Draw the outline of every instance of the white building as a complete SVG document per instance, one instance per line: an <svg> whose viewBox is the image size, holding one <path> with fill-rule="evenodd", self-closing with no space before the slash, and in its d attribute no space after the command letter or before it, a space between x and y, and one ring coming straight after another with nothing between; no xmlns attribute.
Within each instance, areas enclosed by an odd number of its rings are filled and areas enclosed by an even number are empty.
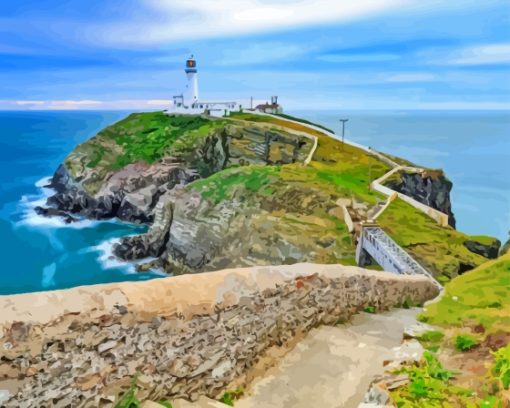
<svg viewBox="0 0 510 408"><path fill-rule="evenodd" d="M199 99L198 80L198 74L196 61L192 55L186 62L185 71L187 79L186 91L180 95L173 96L173 106L167 111L170 113L185 113L196 114L205 113L214 116L223 116L227 114L231 111L239 111L242 107L237 101L204 101Z"/></svg>

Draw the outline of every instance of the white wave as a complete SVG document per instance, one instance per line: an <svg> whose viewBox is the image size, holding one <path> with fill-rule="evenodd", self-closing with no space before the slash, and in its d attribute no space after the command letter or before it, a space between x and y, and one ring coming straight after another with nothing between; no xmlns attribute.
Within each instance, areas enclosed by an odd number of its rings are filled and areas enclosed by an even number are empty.
<svg viewBox="0 0 510 408"><path fill-rule="evenodd" d="M39 180L35 183L35 186L44 190L49 190L51 193L51 189L45 186L49 185L52 179L52 178L50 175Z"/></svg>
<svg viewBox="0 0 510 408"><path fill-rule="evenodd" d="M96 246L89 248L86 252L99 252L98 260L99 260L103 269L107 269L118 268L123 269L126 273L131 274L137 273L135 268L136 264L133 262L123 261L116 257L113 253L113 246L120 242L120 238L113 238L102 242Z"/></svg>
<svg viewBox="0 0 510 408"><path fill-rule="evenodd" d="M113 254L113 246L120 242L120 238L113 238L102 242L98 246L94 246L84 250L84 252L98 252L99 254L98 260L99 260L103 269L119 268L124 270L128 274L137 274L141 273L136 270L136 266L142 263L150 262L157 259L157 258L150 257L135 261L125 261L118 258ZM151 273L164 277L169 276L165 273L157 270L150 270Z"/></svg>
<svg viewBox="0 0 510 408"><path fill-rule="evenodd" d="M78 219L78 221L71 223L66 223L62 217L53 216L49 217L35 213L35 208L39 206L43 208L46 204L47 198L53 194L53 190L49 188L45 187L50 181L52 177L44 177L35 183L35 185L39 190L39 194L35 195L23 195L20 200L21 213L22 215L18 225L23 225L35 227L62 228L72 228L76 229L89 228L93 227L101 221L97 221L85 219Z"/></svg>

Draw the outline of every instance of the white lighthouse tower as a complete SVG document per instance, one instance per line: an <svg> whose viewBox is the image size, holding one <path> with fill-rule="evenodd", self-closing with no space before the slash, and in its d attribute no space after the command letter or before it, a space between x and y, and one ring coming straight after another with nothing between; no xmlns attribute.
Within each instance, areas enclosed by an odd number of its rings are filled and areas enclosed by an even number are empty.
<svg viewBox="0 0 510 408"><path fill-rule="evenodd" d="M186 61L186 65L185 70L187 77L187 82L185 102L187 106L193 108L198 100L198 78L196 62L192 54Z"/></svg>

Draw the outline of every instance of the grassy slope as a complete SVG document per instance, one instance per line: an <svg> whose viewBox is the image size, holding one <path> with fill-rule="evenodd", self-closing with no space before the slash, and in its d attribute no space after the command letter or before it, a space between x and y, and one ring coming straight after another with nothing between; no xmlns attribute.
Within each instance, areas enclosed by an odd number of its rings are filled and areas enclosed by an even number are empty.
<svg viewBox="0 0 510 408"><path fill-rule="evenodd" d="M310 164L306 167L300 167L300 171L294 171L287 176L293 180L316 184L327 189L333 188L342 191L342 195L348 197L352 194L371 205L383 196L369 190L369 183L390 170L389 166L375 157L358 148L347 145L343 146L341 142L333 139L320 132L299 124L293 123L283 119L246 113L237 113L233 118L256 122L269 123L310 134L318 138L318 147Z"/></svg>
<svg viewBox="0 0 510 408"><path fill-rule="evenodd" d="M134 113L120 121L100 131L97 135L75 148L65 161L73 176L78 177L93 169L97 174L93 181L84 186L92 193L97 190L107 175L137 161L143 161L150 164L169 154L179 154L192 146L195 140L207 136L211 131L225 123L220 120L211 120L197 116L187 116L183 115L169 116L162 112Z"/></svg>
<svg viewBox="0 0 510 408"><path fill-rule="evenodd" d="M445 286L445 292L440 301L430 304L420 316L420 320L437 325L462 327L467 325L472 326L482 324L487 334L502 331L510 331L510 255L506 254L495 260L487 262L476 269L454 279Z"/></svg>
<svg viewBox="0 0 510 408"><path fill-rule="evenodd" d="M472 237L448 227L440 227L435 221L402 200L398 199L391 203L385 212L378 218L378 222L391 237L427 268L433 272L439 280L444 282L455 276L459 263L468 264L475 267L487 261L487 259L468 250L462 243L468 239L477 239L481 237Z"/></svg>
<svg viewBox="0 0 510 408"><path fill-rule="evenodd" d="M454 279L446 285L444 294L437 302L429 304L419 317L421 321L438 326L442 331L437 330L426 333L420 339L423 345L430 350L418 366L408 365L401 370L410 377L410 383L391 392L392 398L398 407L475 407L502 407L503 395L510 396L508 389L510 378L510 344L493 353L489 348L490 338L510 336L510 255L504 255L499 258L485 263L474 270ZM458 347L463 343L469 345L463 349Z"/></svg>

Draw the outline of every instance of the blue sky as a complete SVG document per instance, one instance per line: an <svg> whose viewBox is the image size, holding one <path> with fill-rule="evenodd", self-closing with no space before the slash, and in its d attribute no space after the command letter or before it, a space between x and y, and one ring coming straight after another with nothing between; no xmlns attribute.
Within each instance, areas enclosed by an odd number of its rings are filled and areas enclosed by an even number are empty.
<svg viewBox="0 0 510 408"><path fill-rule="evenodd" d="M184 86L183 60L192 52L198 59L201 98L267 99L276 93L286 108L294 109L510 109L510 1L472 0L441 1L437 0L312 0L137 0L21 0L17 2L0 1L0 109L147 109L161 107Z"/></svg>

